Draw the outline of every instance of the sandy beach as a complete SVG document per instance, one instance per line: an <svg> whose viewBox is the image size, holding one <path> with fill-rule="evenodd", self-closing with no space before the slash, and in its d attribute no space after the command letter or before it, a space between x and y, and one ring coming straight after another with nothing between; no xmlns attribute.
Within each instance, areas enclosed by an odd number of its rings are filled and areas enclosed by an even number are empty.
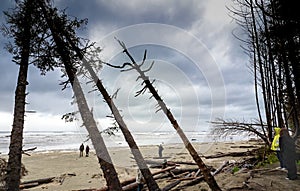
<svg viewBox="0 0 300 191"><path fill-rule="evenodd" d="M79 157L79 151L51 151L41 153L37 152L29 153L32 155L30 156L23 155L23 163L28 171L28 174L22 178L22 182L32 180L53 177L55 177L55 181L50 183L31 188L25 190L45 190L49 191L62 190L64 191L99 188L105 187L105 180L102 172L99 166L95 153L92 150L89 157ZM206 164L215 168L218 168L225 161L234 161L243 160L245 157L226 157L207 159L204 157L220 153L238 152L250 150L261 146L261 143L254 141L240 141L238 142L225 142L203 143L197 143L193 144L195 148ZM126 146L121 148L110 148L109 152L111 156L118 173L119 178L121 182L128 179L136 177L136 172L137 166L130 151ZM169 145L164 145L163 157L169 161L194 162L182 144L171 144ZM240 177L235 175L221 173L215 177L219 185L226 190L243 184L243 182L247 175L242 173ZM143 146L140 148L145 160L161 162L164 160L158 158L158 149L157 145L152 145L150 146ZM186 190L210 189L204 182L195 186L189 187ZM159 187L163 187L170 181L166 180L162 181L158 180ZM186 168L188 165L180 165L176 166L177 169ZM161 169L151 168L152 173ZM282 173L282 180L285 175ZM197 167L196 165L192 165L192 167ZM299 181L297 182L300 187Z"/></svg>
<svg viewBox="0 0 300 191"><path fill-rule="evenodd" d="M105 186L105 181L94 152L92 151L89 157L79 157L79 152L55 151L56 152L40 153L32 153L31 156L23 156L23 163L28 171L28 175L24 176L22 180L23 181L52 177L57 177L57 181L53 183L40 186L29 190L75 190L93 188L100 188ZM121 148L111 148L109 151L121 181L131 178L136 176L136 170L137 166L135 160L134 160L130 151L126 146ZM228 142L220 143L217 142L213 143L203 143L193 144L200 155L209 155L221 152L229 152L246 150L239 148L233 146L235 145L248 145L248 143L242 142ZM194 162L182 144L173 144L171 145L164 145L163 156L167 158L168 161L177 161ZM151 146L145 146L139 147L146 161L147 160L162 161L162 159L157 159L158 155L158 149L156 145ZM203 158L204 162L217 168L225 159L207 159ZM158 169L150 169L154 171ZM63 177L63 182L60 181Z"/></svg>

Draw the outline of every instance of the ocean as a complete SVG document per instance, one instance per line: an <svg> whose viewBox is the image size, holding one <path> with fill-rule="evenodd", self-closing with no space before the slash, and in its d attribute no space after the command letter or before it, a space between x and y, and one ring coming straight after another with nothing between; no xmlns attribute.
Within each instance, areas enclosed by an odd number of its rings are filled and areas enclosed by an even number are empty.
<svg viewBox="0 0 300 191"><path fill-rule="evenodd" d="M84 132L78 131L25 131L23 135L23 150L24 150L36 147L38 148L33 152L43 152L59 150L65 151L72 150L78 150L81 143L88 145L93 148L90 140L88 140L88 134ZM180 138L176 132L131 132L135 140L138 145L156 145L163 144L182 143ZM207 132L185 132L186 135L191 142L206 142L223 141L232 141L245 140L250 138L248 137L237 135L226 138L219 138L219 136L215 136L211 135ZM104 140L107 147L124 147L128 146L121 132L117 132L116 134L111 136L104 134L102 136ZM7 154L9 150L10 135L10 131L0 131L0 154Z"/></svg>

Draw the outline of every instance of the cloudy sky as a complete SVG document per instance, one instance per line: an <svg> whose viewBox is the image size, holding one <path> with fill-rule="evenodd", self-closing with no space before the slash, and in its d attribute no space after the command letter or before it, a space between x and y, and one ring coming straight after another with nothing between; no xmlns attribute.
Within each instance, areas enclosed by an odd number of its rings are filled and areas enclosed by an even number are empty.
<svg viewBox="0 0 300 191"><path fill-rule="evenodd" d="M225 6L230 6L230 1L210 0L148 0L111 1L99 0L80 1L74 0L55 0L53 4L61 9L66 8L68 14L81 18L88 18L89 22L85 30L80 31L80 35L96 42L103 50L100 56L106 62L116 65L120 65L130 60L122 53L122 49L114 38L124 41L127 47L138 63L142 61L144 49L147 49L147 60L142 69L147 69L154 60L154 67L146 74L152 79L156 79L154 85L183 128L188 131L205 131L210 126L208 122L218 117L243 120L256 118L253 82L251 74L248 68L249 60L240 47L241 43L233 37L232 32L238 32L239 28L228 15L228 11ZM80 122L74 123L66 123L60 118L63 114L77 110L76 105L71 105L72 89L61 91L59 84L62 80L60 70L51 71L45 76L41 76L39 72L34 66L30 66L28 78L29 83L26 109L37 113L26 113L25 131L36 130L68 130L77 131L81 129ZM98 73L109 93L112 94L120 88L115 101L123 116L129 128L134 131L163 131L172 129L162 112L155 113L156 109L156 103L148 92L136 98L134 96L136 91L141 89L141 81L135 81L138 76L135 71L124 72L104 66L102 70ZM0 66L0 130L11 131L15 91L18 68L12 61L11 56L3 48L7 39L1 35ZM82 84L89 102L101 129L109 126L111 122L106 116L111 114L98 92L87 93L94 88L82 80ZM14 6L14 0L1 1L1 23L5 23L2 11Z"/></svg>

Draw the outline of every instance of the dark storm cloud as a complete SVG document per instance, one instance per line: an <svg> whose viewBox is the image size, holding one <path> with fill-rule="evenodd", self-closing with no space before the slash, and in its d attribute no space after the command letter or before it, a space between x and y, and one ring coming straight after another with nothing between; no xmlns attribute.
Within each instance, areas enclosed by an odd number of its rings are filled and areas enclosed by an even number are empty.
<svg viewBox="0 0 300 191"><path fill-rule="evenodd" d="M80 32L81 36L98 40L118 29L136 24L151 23L159 23L171 26L171 34L164 34L162 30L152 29L146 33L147 26L136 33L129 33L125 40L130 42L144 35L150 39L157 39L162 42L176 42L180 48L173 47L161 44L133 46L130 50L137 61L141 61L145 47L148 51L148 59L155 61L154 68L148 73L151 79L157 79L155 86L172 111L185 127L195 128L199 120L202 125L226 110L226 116L242 117L253 116L255 108L252 90L252 80L247 67L248 59L240 48L240 42L231 35L236 26L227 15L225 5L217 0L204 1L194 0L171 0L163 1L159 0L145 1L136 0L122 1L91 0L87 1L71 0L54 0L54 5L62 9L66 8L66 13L79 18L88 18L89 22L86 30ZM100 77L111 95L117 88L122 87L118 95L116 104L124 116L130 127L145 125L163 125L166 121L162 113L155 114L155 101L148 101L150 94L148 93L136 99L133 94L142 87L135 81L137 73L123 73L104 66L104 70L100 73ZM76 109L70 105L72 93L70 89L62 93L59 84L61 71L50 72L45 76L41 76L39 71L34 66L30 66L28 78L29 83L28 110L35 110L39 113L58 115ZM1 49L0 54L1 58L0 82L1 99L0 111L12 112L18 66L11 62L11 57ZM95 114L99 119L111 114L100 95L86 93L93 88L86 85L85 90L90 106L94 108ZM113 46L109 47L104 44L98 44L109 53L114 52L121 49L116 41L112 41ZM128 60L124 54L120 53L110 60L115 64L119 65ZM14 1L3 1L0 9L6 9L14 5ZM200 60L192 60L189 55L199 55ZM186 34L176 33L172 29L184 30ZM184 35L188 35L196 37L187 41ZM2 48L6 39L1 36L0 40ZM225 83L215 83L215 79L220 80L221 77ZM226 99L226 106L225 106L222 99ZM3 13L0 18L3 24ZM222 92L225 87L226 95Z"/></svg>
<svg viewBox="0 0 300 191"><path fill-rule="evenodd" d="M109 2L105 0L91 1L90 2L73 0L69 1L57 0L56 3L62 8L66 8L67 12L77 17L82 18L89 18L89 25L93 25L99 23L105 27L106 24L112 25L120 27L140 23L145 23L149 22L154 23L164 23L184 28L189 28L194 21L198 20L201 15L203 11L202 3L198 1L194 0L183 1L179 0L172 1L172 0L161 1L157 0L152 0L141 1L137 0L127 1L111 1Z"/></svg>

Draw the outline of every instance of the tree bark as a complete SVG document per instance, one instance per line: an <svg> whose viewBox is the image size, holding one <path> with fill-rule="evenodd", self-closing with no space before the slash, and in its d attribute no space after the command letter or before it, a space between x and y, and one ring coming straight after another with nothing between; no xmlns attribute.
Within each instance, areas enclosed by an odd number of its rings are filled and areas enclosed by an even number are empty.
<svg viewBox="0 0 300 191"><path fill-rule="evenodd" d="M104 142L102 137L97 127L96 123L90 110L88 106L79 82L76 76L76 71L71 62L70 57L70 51L66 48L66 44L63 40L59 35L60 33L58 27L62 26L56 26L57 22L53 19L53 15L49 15L48 10L47 12L46 6L42 0L40 0L39 3L45 18L50 29L54 40L57 46L57 50L64 64L68 77L73 89L77 102L79 110L85 126L89 134L89 136L95 149L100 165L105 177L107 184L109 190L122 190L122 188L115 169Z"/></svg>
<svg viewBox="0 0 300 191"><path fill-rule="evenodd" d="M21 174L21 168L22 152L23 140L24 118L25 114L26 94L26 86L28 85L27 78L30 50L31 30L30 32L32 19L31 14L31 9L33 5L33 0L29 0L24 2L25 6L25 14L22 22L23 38L21 44L22 44L21 51L21 57L17 85L15 93L14 116L12 129L11 134L9 150L9 156L7 170L7 177L6 184L7 190L11 191L15 191L19 190Z"/></svg>

